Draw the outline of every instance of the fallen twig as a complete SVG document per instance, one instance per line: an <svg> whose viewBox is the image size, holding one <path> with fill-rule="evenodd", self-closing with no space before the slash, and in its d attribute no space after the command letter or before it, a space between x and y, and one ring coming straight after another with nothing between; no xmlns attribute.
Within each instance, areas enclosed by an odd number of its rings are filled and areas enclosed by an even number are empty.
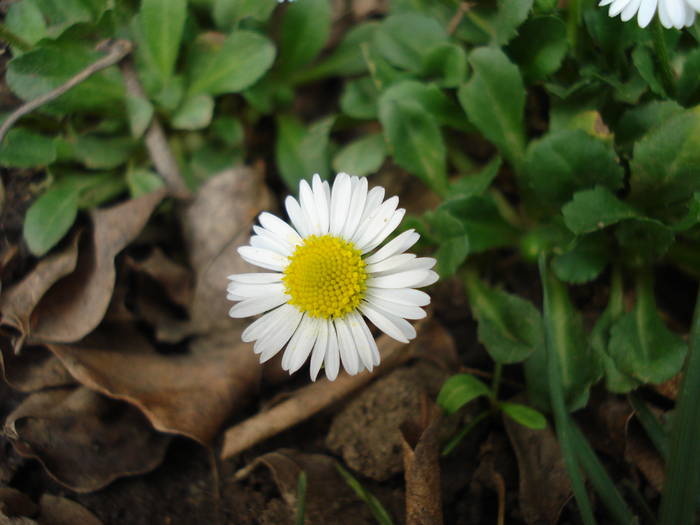
<svg viewBox="0 0 700 525"><path fill-rule="evenodd" d="M168 144L164 131L156 116L153 116L150 126L145 135L145 143L152 161L159 175L163 178L170 193L173 197L186 199L191 197L191 193L184 182L176 160ZM125 61L120 65L128 94L135 97L146 98L137 74L131 61Z"/></svg>
<svg viewBox="0 0 700 525"><path fill-rule="evenodd" d="M126 40L115 40L101 47L108 52L106 55L79 72L69 79L63 84L52 90L24 104L11 113L6 119L0 127L0 144L2 143L7 133L10 129L20 118L45 104L54 100L85 80L96 72L116 64L132 51L133 47L132 43Z"/></svg>
<svg viewBox="0 0 700 525"><path fill-rule="evenodd" d="M408 346L383 335L377 341L381 356L381 364L376 368L374 373L364 372L354 376L342 374L334 382L324 378L298 390L287 400L236 425L225 431L221 455L224 460L243 451L266 439L279 433L305 420L365 385L377 377L416 356L416 352L412 351L420 337Z"/></svg>

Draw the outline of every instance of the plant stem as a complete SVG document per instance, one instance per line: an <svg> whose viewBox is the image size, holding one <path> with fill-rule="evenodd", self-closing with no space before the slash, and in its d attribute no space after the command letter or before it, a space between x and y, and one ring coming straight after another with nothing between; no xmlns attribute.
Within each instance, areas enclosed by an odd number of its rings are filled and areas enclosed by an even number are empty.
<svg viewBox="0 0 700 525"><path fill-rule="evenodd" d="M670 97L675 97L675 78L671 66L665 39L664 38L664 30L657 16L655 18L652 27L652 37L657 60L661 71L663 85Z"/></svg>
<svg viewBox="0 0 700 525"><path fill-rule="evenodd" d="M502 373L502 363L496 362L495 364L491 387L492 393L492 398L495 403L498 399L498 394L501 381Z"/></svg>
<svg viewBox="0 0 700 525"><path fill-rule="evenodd" d="M576 56L578 45L578 35L581 16L581 0L569 0L567 16L567 36L572 53Z"/></svg>
<svg viewBox="0 0 700 525"><path fill-rule="evenodd" d="M693 523L700 484L700 456L697 449L700 438L700 289L699 291L691 329L688 359L675 413L671 425L671 432L669 438L669 454L666 466L666 480L661 500L660 521L661 525L674 525L684 523Z"/></svg>

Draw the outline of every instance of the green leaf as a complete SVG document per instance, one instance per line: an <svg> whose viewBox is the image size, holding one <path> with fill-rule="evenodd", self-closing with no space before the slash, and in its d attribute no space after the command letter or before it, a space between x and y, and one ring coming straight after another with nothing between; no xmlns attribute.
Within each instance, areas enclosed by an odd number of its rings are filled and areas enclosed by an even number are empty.
<svg viewBox="0 0 700 525"><path fill-rule="evenodd" d="M442 207L432 212L427 212L424 217L431 229L432 234L437 241L439 247L435 255L437 261L436 268L440 276L444 278L453 275L465 260L469 253L469 238L461 221Z"/></svg>
<svg viewBox="0 0 700 525"><path fill-rule="evenodd" d="M79 189L74 186L66 184L62 185L56 185L48 190L35 201L27 211L23 227L23 236L32 254L38 257L42 256L58 243L69 230L73 224L77 215Z"/></svg>
<svg viewBox="0 0 700 525"><path fill-rule="evenodd" d="M657 310L653 290L653 283L650 273L642 271L638 274L636 286L637 296L634 310L624 315L613 324L608 351L620 370L644 383L660 383L669 379L679 372L683 364L687 350L685 342L666 327Z"/></svg>
<svg viewBox="0 0 700 525"><path fill-rule="evenodd" d="M151 171L146 169L136 169L127 171L126 179L131 198L137 198L141 196L152 192L164 186L163 179Z"/></svg>
<svg viewBox="0 0 700 525"><path fill-rule="evenodd" d="M694 192L700 191L700 172L697 168L700 163L700 106L669 118L646 134L635 146L631 168L630 187L631 191L630 199L660 219L676 212L673 208L679 206L683 207Z"/></svg>
<svg viewBox="0 0 700 525"><path fill-rule="evenodd" d="M190 83L189 92L191 96L203 93L214 95L239 92L257 81L272 65L275 55L275 48L267 38L257 33L246 30L235 30L221 45L207 48L205 41L200 41L201 46L193 58L189 74Z"/></svg>
<svg viewBox="0 0 700 525"><path fill-rule="evenodd" d="M652 56L652 50L648 47L644 45L638 44L632 53L633 62L638 72L650 88L652 92L664 98L669 98L661 80L661 73L657 70L658 66L658 62L656 58Z"/></svg>
<svg viewBox="0 0 700 525"><path fill-rule="evenodd" d="M543 16L530 19L521 26L519 34L509 46L510 55L520 67L526 82L535 83L544 79L558 70L566 54L568 47L565 24L561 19L554 16Z"/></svg>
<svg viewBox="0 0 700 525"><path fill-rule="evenodd" d="M172 75L178 54L187 13L187 0L141 0L140 17L144 39L157 68L162 78L167 79Z"/></svg>
<svg viewBox="0 0 700 525"><path fill-rule="evenodd" d="M48 35L46 22L36 0L22 0L24 1L14 3L9 6L4 22L8 30L16 35L32 46Z"/></svg>
<svg viewBox="0 0 700 525"><path fill-rule="evenodd" d="M602 231L578 237L570 249L552 258L552 269L560 280L573 284L582 284L596 279L608 264L610 256L606 236Z"/></svg>
<svg viewBox="0 0 700 525"><path fill-rule="evenodd" d="M431 115L441 125L446 125L464 131L467 123L459 107L437 86L412 80L400 80L389 87L381 94L381 104L387 104L391 101L404 102L409 101L420 105L422 109Z"/></svg>
<svg viewBox="0 0 700 525"><path fill-rule="evenodd" d="M645 218L639 218L622 221L615 229L615 235L621 247L626 264L639 266L651 263L662 257L668 251L674 240L674 232L662 223L653 219Z"/></svg>
<svg viewBox="0 0 700 525"><path fill-rule="evenodd" d="M213 120L211 127L212 131L215 135L218 138L228 146L233 147L241 146L243 144L245 137L245 131L243 125L239 119L226 115L221 115Z"/></svg>
<svg viewBox="0 0 700 525"><path fill-rule="evenodd" d="M126 182L122 177L110 172L105 173L92 173L86 176L81 176L75 184L83 184L79 196L78 205L79 209L91 209L114 199L124 192L127 188Z"/></svg>
<svg viewBox="0 0 700 525"><path fill-rule="evenodd" d="M621 201L605 187L597 185L594 189L580 191L574 194L573 199L563 207L562 211L566 225L571 231L577 234L587 233L602 229L625 219L633 218L639 215L637 211L629 205Z"/></svg>
<svg viewBox="0 0 700 525"><path fill-rule="evenodd" d="M700 49L695 49L688 54L684 63L682 72L677 84L677 92L678 100L686 106L700 102Z"/></svg>
<svg viewBox="0 0 700 525"><path fill-rule="evenodd" d="M133 138L138 138L142 136L150 124L154 111L154 107L145 97L128 95L126 101L127 111L131 133Z"/></svg>
<svg viewBox="0 0 700 525"><path fill-rule="evenodd" d="M387 153L384 138L381 133L376 133L367 135L350 143L338 152L334 158L333 163L333 167L335 171L348 173L353 175L364 176L377 171L383 163Z"/></svg>
<svg viewBox="0 0 700 525"><path fill-rule="evenodd" d="M475 377L469 374L458 374L450 377L443 384L437 398L437 403L443 410L449 414L453 414L466 404L477 398L482 396L491 397L491 391L484 383Z"/></svg>
<svg viewBox="0 0 700 525"><path fill-rule="evenodd" d="M494 143L502 153L517 169L520 165L524 154L525 140L523 118L525 99L525 91L519 70L510 61L501 50L493 48L479 48L471 52L469 57L474 73L470 81L458 89L459 100L469 119L487 139Z"/></svg>
<svg viewBox="0 0 700 525"><path fill-rule="evenodd" d="M101 58L103 54L84 45L63 43L44 45L13 59L8 66L6 81L11 90L23 100L32 100L63 84L77 73ZM124 86L121 76L115 68L109 68L91 76L52 102L42 107L44 111L63 114L79 111L98 111L113 114L123 113Z"/></svg>
<svg viewBox="0 0 700 525"><path fill-rule="evenodd" d="M618 122L615 128L615 136L618 143L626 146L630 146L653 128L673 116L683 112L683 108L675 102L670 100L663 101L653 101L643 105L631 108L624 113Z"/></svg>
<svg viewBox="0 0 700 525"><path fill-rule="evenodd" d="M548 208L558 208L571 199L573 194L578 191L599 185L615 192L623 186L624 171L617 161L616 155L610 144L601 141L580 130L563 130L548 134L543 138L531 143L525 156L524 171L525 181L534 191L537 198Z"/></svg>
<svg viewBox="0 0 700 525"><path fill-rule="evenodd" d="M214 0L212 15L215 23L219 29L226 30L230 30L234 28L239 21L249 17L262 22L266 21L270 16L277 4L276 0Z"/></svg>
<svg viewBox="0 0 700 525"><path fill-rule="evenodd" d="M353 118L364 120L376 119L378 114L378 92L373 80L369 77L362 78L348 81L345 85L340 101L340 105L343 113Z"/></svg>
<svg viewBox="0 0 700 525"><path fill-rule="evenodd" d="M29 130L22 128L14 128L9 131L0 147L0 165L10 167L25 168L32 167L45 166L52 163L56 158L57 153L55 140L49 138L35 133Z"/></svg>
<svg viewBox="0 0 700 525"><path fill-rule="evenodd" d="M12 31L16 31L19 36L33 43L37 42L45 37L57 38L72 26L80 23L91 22L98 19L108 6L108 0L23 0L10 7L7 23ZM37 18L41 16L41 22Z"/></svg>
<svg viewBox="0 0 700 525"><path fill-rule="evenodd" d="M471 253L479 253L497 247L509 246L516 241L518 232L503 219L492 197L487 194L483 196L476 195L451 199L444 202L441 208L446 210L459 219L469 239Z"/></svg>
<svg viewBox="0 0 700 525"><path fill-rule="evenodd" d="M515 421L521 425L534 430L541 430L547 427L547 422L545 417L538 411L528 406L522 404L506 402L502 402L498 404L503 412Z"/></svg>
<svg viewBox="0 0 700 525"><path fill-rule="evenodd" d="M130 138L122 137L112 137L108 138L91 135L82 135L68 141L72 148L72 157L74 158L90 169L108 169L116 167L126 162L130 157L136 145L134 141Z"/></svg>
<svg viewBox="0 0 700 525"><path fill-rule="evenodd" d="M172 117L171 122L172 126L176 129L193 130L201 129L207 127L210 123L213 115L214 107L214 100L210 95L197 95L187 99Z"/></svg>
<svg viewBox="0 0 700 525"><path fill-rule="evenodd" d="M474 273L468 273L466 280L467 291L472 312L478 323L478 339L486 348L490 355L497 363L508 364L520 362L528 358L536 349L541 347L543 343L543 331L541 317L539 313L531 303L515 295L485 286Z"/></svg>
<svg viewBox="0 0 700 525"><path fill-rule="evenodd" d="M298 0L286 7L282 23L280 49L280 54L277 68L282 75L292 73L315 58L324 46L330 33L331 21L331 8L329 0Z"/></svg>
<svg viewBox="0 0 700 525"><path fill-rule="evenodd" d="M690 201L689 201L685 215L673 224L672 225L672 229L676 232L682 232L686 231L700 223L700 192L695 192Z"/></svg>
<svg viewBox="0 0 700 525"><path fill-rule="evenodd" d="M447 42L441 42L428 49L428 50L422 58L422 63L420 71L421 76L433 79L441 86L450 88L457 87L464 82L467 70L467 61L465 52L463 48L457 45Z"/></svg>
<svg viewBox="0 0 700 525"><path fill-rule="evenodd" d="M327 117L316 122L307 129L291 116L279 115L277 121L276 162L282 178L292 192L297 193L300 180L309 178L317 172L322 178L326 178L329 172L328 163L328 151L329 133L335 121L335 116Z"/></svg>
<svg viewBox="0 0 700 525"><path fill-rule="evenodd" d="M444 194L447 188L446 161L446 150L440 130L434 118L417 103L411 100L395 100L388 98L384 94L380 99L379 106L379 118L384 130L385 135L391 146L394 159L400 166L421 178L423 182L439 194Z"/></svg>
<svg viewBox="0 0 700 525"><path fill-rule="evenodd" d="M502 163L500 157L496 157L484 167L479 172L462 176L458 179L452 182L450 187L449 194L452 198L467 197L483 194L490 185L497 175L500 169Z"/></svg>
<svg viewBox="0 0 700 525"><path fill-rule="evenodd" d="M374 33L374 45L381 56L397 67L411 71L419 71L422 66L423 57L427 49L441 42L447 41L448 36L444 28L438 21L431 17L417 13L406 13L388 16Z"/></svg>
<svg viewBox="0 0 700 525"><path fill-rule="evenodd" d="M492 2L484 6L473 7L466 11L465 19L456 32L458 37L475 44L489 44L497 46L503 46L517 34L517 29L526 19L533 4L533 0L497 0L495 7Z"/></svg>
<svg viewBox="0 0 700 525"><path fill-rule="evenodd" d="M352 488L355 493L368 507L374 518L379 525L394 525L390 515L380 502L379 499L370 492L348 471L339 464L335 464L337 469L347 484Z"/></svg>

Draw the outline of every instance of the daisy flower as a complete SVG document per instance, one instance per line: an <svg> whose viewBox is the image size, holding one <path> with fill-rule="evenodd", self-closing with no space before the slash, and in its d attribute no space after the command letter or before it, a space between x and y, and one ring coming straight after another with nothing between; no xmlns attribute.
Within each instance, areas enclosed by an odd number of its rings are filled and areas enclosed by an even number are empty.
<svg viewBox="0 0 700 525"><path fill-rule="evenodd" d="M237 249L243 260L272 272L229 275L228 300L240 301L231 308L229 315L237 319L265 313L247 327L241 336L244 342L252 342L261 362L267 361L284 348L282 367L291 374L299 369L310 356L310 376L314 381L322 365L330 381L337 377L340 364L351 375L380 364L380 357L375 341L363 316L392 338L405 343L416 336L416 330L406 319L420 319L427 315L421 307L429 304L429 296L416 288L433 284L439 276L431 270L436 260L405 253L420 237L413 229L402 233L380 248L386 238L397 228L405 213L405 209L397 209L398 197L384 198L385 190L381 187L368 188L367 179L337 174L332 187L315 174L311 184L303 180L300 185L299 201L289 195L284 203L292 225L271 214L263 211L248 245Z"/></svg>
<svg viewBox="0 0 700 525"><path fill-rule="evenodd" d="M637 15L638 25L643 28L649 24L657 10L661 24L668 29L672 27L679 29L692 25L695 21L696 11L700 11L700 0L600 0L599 6L609 6L609 16L614 17L620 14L622 21L627 21Z"/></svg>

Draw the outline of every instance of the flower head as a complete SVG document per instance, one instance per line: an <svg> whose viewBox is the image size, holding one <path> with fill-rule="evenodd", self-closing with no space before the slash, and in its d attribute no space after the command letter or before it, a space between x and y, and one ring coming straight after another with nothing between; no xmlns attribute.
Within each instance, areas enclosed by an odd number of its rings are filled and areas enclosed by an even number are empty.
<svg viewBox="0 0 700 525"><path fill-rule="evenodd" d="M263 363L285 348L281 366L292 374L311 356L310 374L313 381L323 364L329 380L337 377L341 361L345 370L352 375L380 364L380 356L374 339L363 317L368 318L376 327L398 341L407 342L417 334L407 319L425 318L423 307L430 302L429 296L416 288L433 284L438 276L432 269L436 260L405 253L420 237L413 229L403 232L380 248L385 239L397 228L406 210L397 209L398 197L384 198L384 188L376 187L368 191L367 179L340 173L331 186L315 175L310 186L305 180L300 183L300 201L290 196L284 202L292 225L271 214L263 211L248 246L239 247L238 252L244 260L272 272L229 275L228 299L238 302L229 311L230 317L239 318L264 314L247 327L241 338L247 342L255 341L254 348Z"/></svg>
<svg viewBox="0 0 700 525"><path fill-rule="evenodd" d="M657 10L661 24L667 28L673 27L679 29L694 24L696 11L700 11L700 0L600 0L599 6L609 6L609 17L620 15L622 21L628 21L636 15L639 26L643 28L649 24Z"/></svg>

